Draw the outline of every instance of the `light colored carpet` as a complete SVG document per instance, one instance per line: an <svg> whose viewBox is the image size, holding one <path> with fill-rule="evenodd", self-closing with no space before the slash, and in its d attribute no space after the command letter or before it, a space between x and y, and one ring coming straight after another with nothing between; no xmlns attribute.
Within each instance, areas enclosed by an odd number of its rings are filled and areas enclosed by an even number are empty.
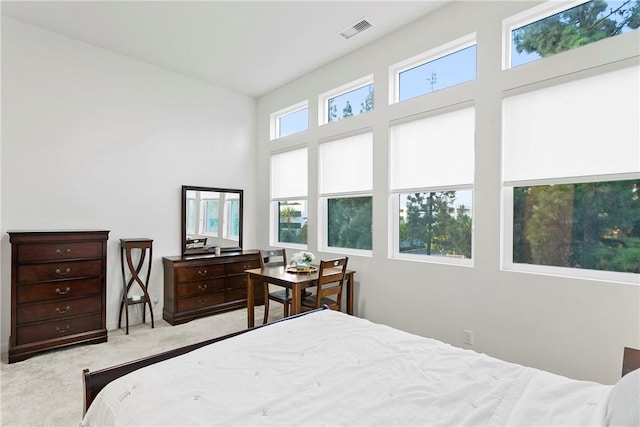
<svg viewBox="0 0 640 427"><path fill-rule="evenodd" d="M161 319L156 321L155 328L151 329L148 323L131 326L129 335L125 335L124 329L109 331L107 343L74 346L66 349L50 351L36 355L24 361L8 364L4 361L0 366L1 400L0 422L2 426L78 426L82 418L83 393L82 370L88 368L93 371L186 345L245 329L247 324L247 309L243 309L195 320L181 325L172 326ZM269 321L282 318L282 305L271 303ZM256 324L262 324L263 309L261 305L255 309Z"/></svg>

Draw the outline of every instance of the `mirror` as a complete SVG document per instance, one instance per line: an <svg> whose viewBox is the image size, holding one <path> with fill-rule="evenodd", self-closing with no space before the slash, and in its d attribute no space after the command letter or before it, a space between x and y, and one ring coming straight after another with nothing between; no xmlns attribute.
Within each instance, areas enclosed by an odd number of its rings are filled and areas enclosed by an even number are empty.
<svg viewBox="0 0 640 427"><path fill-rule="evenodd" d="M242 247L243 211L243 190L192 186L182 186L182 255L214 253L218 246L221 252L241 251Z"/></svg>

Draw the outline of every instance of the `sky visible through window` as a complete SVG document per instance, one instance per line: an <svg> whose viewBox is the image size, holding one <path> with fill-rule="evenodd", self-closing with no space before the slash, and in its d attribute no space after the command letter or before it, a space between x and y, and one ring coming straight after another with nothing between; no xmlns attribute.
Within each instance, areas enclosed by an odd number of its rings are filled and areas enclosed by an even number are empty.
<svg viewBox="0 0 640 427"><path fill-rule="evenodd" d="M402 72L399 77L400 101L409 99L435 91L456 85L476 78L476 58L477 46L473 45L437 59ZM353 116L365 111L362 104L366 104L369 91L373 91L373 83L345 93L330 99L331 106L335 106L334 117L327 117L328 122L336 121L342 119L348 102ZM308 108L280 117L280 137L299 132L308 129Z"/></svg>
<svg viewBox="0 0 640 427"><path fill-rule="evenodd" d="M328 100L329 108L327 121L329 122L341 120L343 118L360 114L373 108L373 104L367 107L367 98L371 90L372 94L374 90L374 84L368 84L368 85L358 88L343 94L338 95ZM330 111L333 107L334 111Z"/></svg>
<svg viewBox="0 0 640 427"><path fill-rule="evenodd" d="M452 205L453 208L458 209L459 207L464 205L467 209L472 207L473 191L471 190L457 190L456 193L456 198ZM412 194L416 192L411 193L400 193L400 209L406 208L407 202L407 194ZM417 191L426 193L430 191L428 191Z"/></svg>
<svg viewBox="0 0 640 427"><path fill-rule="evenodd" d="M399 78L399 101L403 101L418 96L459 84L476 78L476 45L473 45L445 56L415 67L400 73Z"/></svg>
<svg viewBox="0 0 640 427"><path fill-rule="evenodd" d="M278 119L279 121L279 133L278 137L283 137L297 133L308 129L308 108L304 108L282 116Z"/></svg>

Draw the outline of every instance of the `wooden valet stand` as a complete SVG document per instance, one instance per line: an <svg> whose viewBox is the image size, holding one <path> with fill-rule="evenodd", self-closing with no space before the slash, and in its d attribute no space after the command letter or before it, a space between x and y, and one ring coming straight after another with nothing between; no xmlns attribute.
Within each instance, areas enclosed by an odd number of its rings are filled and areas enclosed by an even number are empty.
<svg viewBox="0 0 640 427"><path fill-rule="evenodd" d="M123 283L123 294L120 308L118 328L121 328L122 313L125 308L126 332L128 336L129 330L129 314L128 306L143 304L142 322L145 323L146 308L144 304L148 305L151 321L151 327L154 328L154 318L152 304L148 289L152 260L152 244L153 240L145 238L139 238L137 239L120 239L121 245L121 264ZM144 295L135 298L129 296L129 292L134 282L138 284ZM140 249L140 254L137 266L134 266L132 255L133 249ZM147 268L146 277L143 279L140 274L146 258L148 252ZM130 278L126 279L125 258Z"/></svg>

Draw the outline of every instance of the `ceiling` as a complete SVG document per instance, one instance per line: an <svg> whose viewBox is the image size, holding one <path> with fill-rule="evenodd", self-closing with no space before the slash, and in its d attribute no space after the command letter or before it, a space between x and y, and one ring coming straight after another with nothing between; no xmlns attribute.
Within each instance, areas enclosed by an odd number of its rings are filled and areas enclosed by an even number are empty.
<svg viewBox="0 0 640 427"><path fill-rule="evenodd" d="M446 1L178 1L3 1L1 5L3 15L34 25L195 78L218 85L249 96L258 97L282 85L396 30L442 6ZM342 38L339 33L364 19L373 26L349 39Z"/></svg>

